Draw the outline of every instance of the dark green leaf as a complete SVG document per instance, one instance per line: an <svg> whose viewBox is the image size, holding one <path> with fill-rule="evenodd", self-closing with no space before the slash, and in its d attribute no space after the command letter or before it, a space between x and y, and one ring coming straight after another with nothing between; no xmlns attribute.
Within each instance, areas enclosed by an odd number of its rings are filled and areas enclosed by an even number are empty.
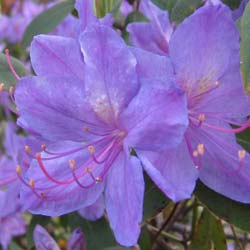
<svg viewBox="0 0 250 250"><path fill-rule="evenodd" d="M176 2L176 0L152 0L152 2L158 6L160 8L164 10L167 10L171 12L172 8L173 8Z"/></svg>
<svg viewBox="0 0 250 250"><path fill-rule="evenodd" d="M5 85L7 88L17 82L17 80L14 76L10 69L6 59L6 57L4 54L0 53L0 82L5 84ZM26 70L23 64L18 60L12 57L11 56L11 61L15 70L19 76L22 76L27 74Z"/></svg>
<svg viewBox="0 0 250 250"><path fill-rule="evenodd" d="M66 0L54 6L43 12L35 18L33 20L29 25L26 30L24 34L22 44L24 48L28 47L30 44L34 36L38 34L46 34L52 31L57 25L61 23L64 18L74 9L74 0Z"/></svg>
<svg viewBox="0 0 250 250"><path fill-rule="evenodd" d="M244 85L245 89L248 94L250 94L250 31L250 2L246 7L240 22L241 42L241 72Z"/></svg>
<svg viewBox="0 0 250 250"><path fill-rule="evenodd" d="M236 9L240 6L241 0L222 0L222 2L229 6L231 9Z"/></svg>
<svg viewBox="0 0 250 250"><path fill-rule="evenodd" d="M192 14L196 9L202 5L203 1L201 0L177 0L172 10L171 16L171 20L177 23L178 23L182 22L185 18Z"/></svg>
<svg viewBox="0 0 250 250"><path fill-rule="evenodd" d="M127 17L125 21L125 24L128 25L129 23L136 22L145 22L149 21L142 13L138 11L133 11L135 12L130 13Z"/></svg>
<svg viewBox="0 0 250 250"><path fill-rule="evenodd" d="M199 181L197 184L195 191L195 194L201 202L215 214L226 221L246 231L250 231L250 204L245 204L234 201L219 194L206 187L206 186Z"/></svg>
<svg viewBox="0 0 250 250"><path fill-rule="evenodd" d="M154 216L158 213L164 208L166 207L166 206L170 201L166 196L166 195L161 192L146 174L145 175L145 186L146 184L144 199L144 221Z"/></svg>
<svg viewBox="0 0 250 250"><path fill-rule="evenodd" d="M34 247L33 236L33 232L35 228L36 225L38 224L42 226L46 226L49 222L50 221L50 217L39 215L33 215L30 223L29 224L28 231L27 229L26 239L28 243L28 248L29 250L33 248Z"/></svg>
<svg viewBox="0 0 250 250"><path fill-rule="evenodd" d="M237 142L248 152L250 152L250 139L249 141L250 135L250 129L246 129L246 130L242 132L237 134L236 136L237 138Z"/></svg>
<svg viewBox="0 0 250 250"><path fill-rule="evenodd" d="M225 236L221 222L214 217L207 209L204 209L202 214L198 222L194 236L190 245L189 250L205 250L212 249L212 245L214 250L225 250L227 249Z"/></svg>

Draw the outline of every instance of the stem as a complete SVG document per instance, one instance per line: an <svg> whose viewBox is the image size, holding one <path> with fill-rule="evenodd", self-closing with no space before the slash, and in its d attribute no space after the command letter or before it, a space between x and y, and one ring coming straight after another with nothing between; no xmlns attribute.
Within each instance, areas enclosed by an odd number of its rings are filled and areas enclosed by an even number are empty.
<svg viewBox="0 0 250 250"><path fill-rule="evenodd" d="M233 225L231 224L229 224L232 232L235 240L239 248L239 250L244 250L242 245L237 236L237 234Z"/></svg>

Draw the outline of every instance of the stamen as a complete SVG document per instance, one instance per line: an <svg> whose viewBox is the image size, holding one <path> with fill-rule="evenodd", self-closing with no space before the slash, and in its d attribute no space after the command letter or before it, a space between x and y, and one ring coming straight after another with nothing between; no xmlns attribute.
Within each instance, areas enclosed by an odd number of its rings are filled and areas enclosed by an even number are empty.
<svg viewBox="0 0 250 250"><path fill-rule="evenodd" d="M205 118L205 114L200 114L198 118L198 119L200 122L204 122L206 117Z"/></svg>
<svg viewBox="0 0 250 250"><path fill-rule="evenodd" d="M35 185L35 183L34 179L30 179L29 183L32 188L34 189Z"/></svg>
<svg viewBox="0 0 250 250"><path fill-rule="evenodd" d="M89 131L88 127L84 127L84 132L88 132Z"/></svg>
<svg viewBox="0 0 250 250"><path fill-rule="evenodd" d="M7 49L6 48L5 53L7 62L10 69L12 73L18 81L19 79L20 81L20 78L16 72L11 61L10 54L9 55L9 50Z"/></svg>
<svg viewBox="0 0 250 250"><path fill-rule="evenodd" d="M45 151L46 149L46 144L42 144L41 147L42 151Z"/></svg>
<svg viewBox="0 0 250 250"><path fill-rule="evenodd" d="M218 81L215 82L216 87L219 87L220 86L220 82Z"/></svg>
<svg viewBox="0 0 250 250"><path fill-rule="evenodd" d="M201 155L204 155L204 144L198 144L197 148L197 152Z"/></svg>
<svg viewBox="0 0 250 250"><path fill-rule="evenodd" d="M70 168L73 169L71 170L75 169L75 164L76 164L74 159L70 160L69 161Z"/></svg>
<svg viewBox="0 0 250 250"><path fill-rule="evenodd" d="M91 146L88 146L88 150L90 154L94 154L95 152L95 147L93 145L89 145Z"/></svg>
<svg viewBox="0 0 250 250"><path fill-rule="evenodd" d="M238 154L239 161L241 161L245 158L246 154L246 151L244 150L240 150L239 149Z"/></svg>
<svg viewBox="0 0 250 250"><path fill-rule="evenodd" d="M5 86L5 84L4 83L0 83L0 91L3 91Z"/></svg>
<svg viewBox="0 0 250 250"><path fill-rule="evenodd" d="M25 148L26 153L29 154L31 153L31 151L30 147L26 145Z"/></svg>
<svg viewBox="0 0 250 250"><path fill-rule="evenodd" d="M97 184L98 183L102 182L102 179L99 175L96 179Z"/></svg>
<svg viewBox="0 0 250 250"><path fill-rule="evenodd" d="M14 104L15 104L14 93L14 88L15 87L11 86L9 88L9 95L11 99L11 100L13 103Z"/></svg>
<svg viewBox="0 0 250 250"><path fill-rule="evenodd" d="M199 151L195 150L193 152L193 157L198 157L198 152Z"/></svg>

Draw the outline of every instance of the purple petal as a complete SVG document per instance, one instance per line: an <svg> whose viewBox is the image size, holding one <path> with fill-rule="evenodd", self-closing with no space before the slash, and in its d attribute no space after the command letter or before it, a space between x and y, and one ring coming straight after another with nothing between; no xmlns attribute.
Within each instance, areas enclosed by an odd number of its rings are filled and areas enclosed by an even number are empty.
<svg viewBox="0 0 250 250"><path fill-rule="evenodd" d="M93 204L98 199L102 192L104 187L104 182L96 183L94 177L98 177L100 173L103 169L103 165L93 166L91 173L87 172L89 165L90 154L82 143L68 142L65 141L52 144L47 147L47 152L52 152L54 155L47 153L41 154L42 160L33 160L30 167L25 176L25 180L28 185L23 185L20 196L26 208L34 214L40 214L52 216L57 216L81 209L83 207L87 207ZM74 175L69 163L70 160L75 160ZM33 180L33 188L29 186L30 180Z"/></svg>
<svg viewBox="0 0 250 250"><path fill-rule="evenodd" d="M136 60L135 58L120 36L112 29L101 25L88 28L80 37L80 43L86 65L85 80L86 91L88 95L90 103L97 114L105 121L114 121L122 110L125 108L137 92L139 87L137 82L136 71Z"/></svg>
<svg viewBox="0 0 250 250"><path fill-rule="evenodd" d="M200 170L199 176L202 182L213 190L234 200L245 203L250 203L250 198L249 192L250 188L250 157L249 153L245 152L245 156L241 160L239 157L239 153L242 147L237 144L234 134L223 132L219 132L203 127L199 131L193 129L188 132L190 138L199 138L196 143L203 143L205 150L201 160ZM230 126L226 124L216 124L226 129L230 129Z"/></svg>
<svg viewBox="0 0 250 250"><path fill-rule="evenodd" d="M143 197L144 189L144 184L142 168L140 163L136 157L131 156L127 156L123 153L121 153L113 165L109 172L108 177L105 193L105 199L106 207L110 222L110 225L114 232L115 237L119 244L126 246L131 246L136 244L140 233L140 225L142 218Z"/></svg>
<svg viewBox="0 0 250 250"><path fill-rule="evenodd" d="M76 228L72 233L67 245L67 250L85 250L87 249L86 244L85 236L84 235L80 228Z"/></svg>
<svg viewBox="0 0 250 250"><path fill-rule="evenodd" d="M76 40L69 38L62 37L58 36L44 35L37 35L33 40L31 47L31 59L32 65L37 75L51 75L70 76L74 76L84 79L84 65L82 56L80 50L79 45Z"/></svg>
<svg viewBox="0 0 250 250"><path fill-rule="evenodd" d="M198 9L194 14L189 17L181 24L178 27L171 38L169 47L170 49L170 55L181 87L186 90L188 96L199 93L204 87L215 86L216 81L223 76L230 60L232 51L238 50L238 43L236 43L239 37L238 32L233 22L231 15L231 11L223 5L210 5Z"/></svg>
<svg viewBox="0 0 250 250"><path fill-rule="evenodd" d="M3 248L3 250L7 250L12 237L19 236L25 233L25 224L21 214L17 213L15 214L11 214L11 216L6 216L8 217L1 218L0 227L0 243L2 244Z"/></svg>
<svg viewBox="0 0 250 250"><path fill-rule="evenodd" d="M54 240L42 226L38 225L37 225L33 233L34 242L35 244L36 250L60 250L59 246L57 244Z"/></svg>
<svg viewBox="0 0 250 250"><path fill-rule="evenodd" d="M83 31L84 31L87 25L93 24L97 22L97 17L94 15L93 10L94 12L94 7L93 5L94 1L92 0L76 0L75 5L75 7L78 12L80 23L80 30Z"/></svg>
<svg viewBox="0 0 250 250"><path fill-rule="evenodd" d="M154 86L150 80L148 82L144 81L139 93L132 101L129 106L122 115L121 118L128 133L125 143L128 147L133 147L137 150L156 150L161 151L165 149L177 146L182 140L183 136L188 124L187 115L186 100L183 92L175 87L174 84L162 82L154 79Z"/></svg>
<svg viewBox="0 0 250 250"><path fill-rule="evenodd" d="M165 79L166 83L170 80L174 78L174 74L171 62L169 58L170 57L162 56L137 48L133 47L129 48L136 58L137 62L137 63L136 67L139 78L143 78L152 79L152 83L155 79L161 78Z"/></svg>
<svg viewBox="0 0 250 250"><path fill-rule="evenodd" d="M133 45L158 54L163 55L168 55L168 43L171 35L173 31L173 27L170 22L167 11L164 11L160 9L155 5L149 1L146 0L141 2L140 9L144 15L150 19L150 22L143 23L143 22L136 23L132 23L128 25L127 29L130 34L130 39Z"/></svg>
<svg viewBox="0 0 250 250"><path fill-rule="evenodd" d="M104 212L104 201L103 196L100 196L95 203L94 202L91 206L80 209L78 212L82 217L87 219L88 220L94 221L97 220L103 216Z"/></svg>
<svg viewBox="0 0 250 250"><path fill-rule="evenodd" d="M90 133L83 132L85 127L89 127L95 131L106 129L106 125L100 121L100 119L96 117L86 98L83 82L78 79L71 77L64 78L52 76L48 77L28 77L21 80L18 85L15 92L15 99L20 115L18 119L18 124L29 131L29 127L36 133L48 140L54 141L59 140L68 140L83 141L87 138L91 137Z"/></svg>
<svg viewBox="0 0 250 250"><path fill-rule="evenodd" d="M159 188L171 199L176 202L185 199L190 198L192 194L194 188L198 177L198 172L195 168L194 164L191 159L185 141L183 141L177 148L168 150L158 153L138 151L137 152L138 155L143 164L145 170Z"/></svg>

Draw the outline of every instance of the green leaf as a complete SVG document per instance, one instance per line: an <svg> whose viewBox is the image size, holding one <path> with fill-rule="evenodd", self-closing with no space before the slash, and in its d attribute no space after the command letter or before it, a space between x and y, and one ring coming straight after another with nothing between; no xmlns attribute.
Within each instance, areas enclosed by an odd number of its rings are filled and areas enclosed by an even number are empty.
<svg viewBox="0 0 250 250"><path fill-rule="evenodd" d="M149 21L142 13L138 11L133 11L135 12L130 13L127 17L125 21L125 25L128 25L129 23L136 22L147 22Z"/></svg>
<svg viewBox="0 0 250 250"><path fill-rule="evenodd" d="M234 201L219 194L206 187L206 186L199 181L196 186L195 193L195 194L200 201L215 214L219 217L223 219L231 224L233 224L239 228L246 231L250 231L250 204L245 204Z"/></svg>
<svg viewBox="0 0 250 250"><path fill-rule="evenodd" d="M119 11L122 0L95 0L95 12L97 17L100 18L104 17L106 14L111 13L115 14Z"/></svg>
<svg viewBox="0 0 250 250"><path fill-rule="evenodd" d="M234 10L235 9L236 9L240 6L241 0L223 0L221 1L230 7L230 8Z"/></svg>
<svg viewBox="0 0 250 250"><path fill-rule="evenodd" d="M90 250L94 250L106 248L115 245L115 240L112 233L108 223L104 218L101 219L93 222L85 220L76 213L70 213L72 214L65 215L60 217L60 221L62 220L64 225L65 224L66 224L70 227L71 231L76 228L81 227L85 235L87 242L87 249Z"/></svg>
<svg viewBox="0 0 250 250"><path fill-rule="evenodd" d="M167 10L171 12L171 11L174 6L176 2L176 0L152 0L152 2L160 8L164 10Z"/></svg>
<svg viewBox="0 0 250 250"><path fill-rule="evenodd" d="M150 218L155 216L157 214L164 208L168 205L170 201L166 196L166 195L161 192L146 174L144 176L145 182L146 188L145 186L144 203L144 221Z"/></svg>
<svg viewBox="0 0 250 250"><path fill-rule="evenodd" d="M71 12L73 11L74 7L74 0L66 0L50 8L43 12L35 18L33 20L29 25L26 30L23 37L22 46L25 48L29 46L34 36L40 34L46 34L52 31L57 25L61 23L66 16Z"/></svg>
<svg viewBox="0 0 250 250"><path fill-rule="evenodd" d="M7 62L6 57L3 53L0 53L0 83L4 83L7 88L17 82L17 80L11 71ZM26 70L23 64L18 60L12 57L11 56L11 61L13 66L15 70L19 76L23 76L27 74Z"/></svg>
<svg viewBox="0 0 250 250"><path fill-rule="evenodd" d="M171 16L171 20L177 23L178 23L182 22L185 18L192 14L196 9L202 5L203 1L201 0L177 0L175 5L172 10Z"/></svg>
<svg viewBox="0 0 250 250"><path fill-rule="evenodd" d="M27 229L26 239L28 243L28 248L29 250L33 248L34 246L33 236L33 232L37 224L41 225L42 226L46 226L50 221L50 217L46 216L38 215L33 215L30 223L29 224L28 231Z"/></svg>
<svg viewBox="0 0 250 250"><path fill-rule="evenodd" d="M250 31L250 3L248 3L242 16L240 25L241 39L241 47L240 51L241 59L241 72L245 90L249 95L250 93Z"/></svg>
<svg viewBox="0 0 250 250"><path fill-rule="evenodd" d="M204 209L202 214L198 222L194 236L191 243L189 247L189 250L206 250L210 249L219 250L225 250L227 249L226 240L223 228L221 222L214 217L207 209Z"/></svg>
<svg viewBox="0 0 250 250"><path fill-rule="evenodd" d="M250 139L249 141L250 135L250 130L249 128L243 131L244 132L238 133L236 134L237 142L248 152L250 152Z"/></svg>

